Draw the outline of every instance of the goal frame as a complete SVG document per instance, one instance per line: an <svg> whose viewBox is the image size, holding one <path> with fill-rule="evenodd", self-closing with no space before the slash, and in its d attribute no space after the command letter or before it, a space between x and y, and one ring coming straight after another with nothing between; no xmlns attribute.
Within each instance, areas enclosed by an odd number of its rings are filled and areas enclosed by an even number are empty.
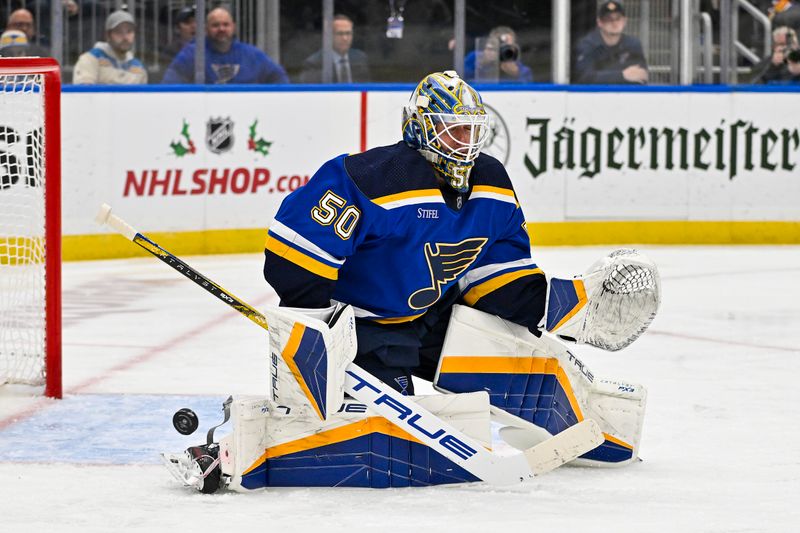
<svg viewBox="0 0 800 533"><path fill-rule="evenodd" d="M43 78L43 86L44 122L43 126L45 191L45 315L45 397L62 398L62 345L61 268L61 116L60 108L61 78L59 62L52 58L19 57L21 58L0 58L0 75L29 74L41 74Z"/></svg>

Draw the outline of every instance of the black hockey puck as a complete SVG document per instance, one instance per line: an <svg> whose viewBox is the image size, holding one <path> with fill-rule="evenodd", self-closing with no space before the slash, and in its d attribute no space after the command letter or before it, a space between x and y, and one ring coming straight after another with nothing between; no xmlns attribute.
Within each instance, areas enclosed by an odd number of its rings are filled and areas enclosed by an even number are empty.
<svg viewBox="0 0 800 533"><path fill-rule="evenodd" d="M182 408L175 413L172 420L174 428L180 433L184 435L189 435L196 431L199 425L199 421L195 412L188 408Z"/></svg>

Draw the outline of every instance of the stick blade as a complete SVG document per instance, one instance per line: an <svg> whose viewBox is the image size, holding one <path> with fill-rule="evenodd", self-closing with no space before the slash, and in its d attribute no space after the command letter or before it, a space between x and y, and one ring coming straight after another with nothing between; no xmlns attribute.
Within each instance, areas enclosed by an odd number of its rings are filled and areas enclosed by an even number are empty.
<svg viewBox="0 0 800 533"><path fill-rule="evenodd" d="M565 464L592 450L604 442L604 436L596 421L590 419L586 419L539 444L528 449L523 452L533 474L538 475L548 472Z"/></svg>

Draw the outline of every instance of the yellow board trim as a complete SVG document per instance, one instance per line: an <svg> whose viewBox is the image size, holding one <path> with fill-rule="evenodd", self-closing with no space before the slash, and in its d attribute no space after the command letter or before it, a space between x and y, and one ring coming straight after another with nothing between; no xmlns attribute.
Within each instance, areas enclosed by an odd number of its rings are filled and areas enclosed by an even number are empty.
<svg viewBox="0 0 800 533"><path fill-rule="evenodd" d="M573 283L578 301L574 307L551 329L549 331L553 332L557 330L581 310L587 304L587 298L585 290L585 286L582 280L573 280Z"/></svg>
<svg viewBox="0 0 800 533"><path fill-rule="evenodd" d="M0 236L0 266L14 266L36 264L43 264L45 260L45 241L43 237Z"/></svg>
<svg viewBox="0 0 800 533"><path fill-rule="evenodd" d="M631 244L698 245L800 244L800 221L612 221L583 221L581 222L528 222L527 227L533 246L618 245Z"/></svg>
<svg viewBox="0 0 800 533"><path fill-rule="evenodd" d="M624 245L631 244L678 245L755 245L800 244L800 221L666 221L592 221L570 222L527 222L532 245L539 246ZM212 230L177 232L146 232L147 236L177 256L263 252L265 228L251 229ZM83 235L65 235L62 239L62 259L67 261L109 259L150 256L146 252L115 233Z"/></svg>
<svg viewBox="0 0 800 533"><path fill-rule="evenodd" d="M265 244L266 249L287 260L313 273L325 278L333 280L338 279L338 269L325 264L291 247L269 235L268 234Z"/></svg>
<svg viewBox="0 0 800 533"><path fill-rule="evenodd" d="M317 402L310 390L294 359L306 328L302 323L295 323L293 327L286 345L283 350L281 355L292 373L296 381L321 420L325 419Z"/></svg>
<svg viewBox="0 0 800 533"><path fill-rule="evenodd" d="M382 417L369 417L354 423L342 426L268 448L242 475L246 475L261 466L266 460L329 445L347 441L369 434L376 433L398 438L417 443L422 443L410 434L402 430Z"/></svg>
<svg viewBox="0 0 800 533"><path fill-rule="evenodd" d="M513 271L506 273L496 277L492 278L485 282L475 286L465 293L463 298L466 303L471 306L473 305L484 296L520 278L530 275L543 274L543 271L539 268Z"/></svg>
<svg viewBox="0 0 800 533"><path fill-rule="evenodd" d="M214 230L180 232L144 232L148 237L177 256L246 253L263 253L263 245L266 228L256 229ZM62 260L67 261L110 259L140 257L150 257L150 254L120 235L113 233L89 235L66 235L62 237Z"/></svg>
<svg viewBox="0 0 800 533"><path fill-rule="evenodd" d="M372 199L372 202L381 205L397 201L409 199L433 196L437 196L441 197L441 192L437 189L424 189L422 190L416 190L393 194Z"/></svg>

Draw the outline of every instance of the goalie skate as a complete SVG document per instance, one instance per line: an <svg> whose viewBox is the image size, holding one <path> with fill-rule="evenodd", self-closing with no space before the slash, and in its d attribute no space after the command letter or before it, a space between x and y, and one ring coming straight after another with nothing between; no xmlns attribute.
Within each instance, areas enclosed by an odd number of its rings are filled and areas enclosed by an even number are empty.
<svg viewBox="0 0 800 533"><path fill-rule="evenodd" d="M174 454L162 453L161 456L165 466L175 478L185 486L194 488L203 493L210 494L215 492L224 484L222 476L219 458L219 444L214 444L191 447L181 454Z"/></svg>

